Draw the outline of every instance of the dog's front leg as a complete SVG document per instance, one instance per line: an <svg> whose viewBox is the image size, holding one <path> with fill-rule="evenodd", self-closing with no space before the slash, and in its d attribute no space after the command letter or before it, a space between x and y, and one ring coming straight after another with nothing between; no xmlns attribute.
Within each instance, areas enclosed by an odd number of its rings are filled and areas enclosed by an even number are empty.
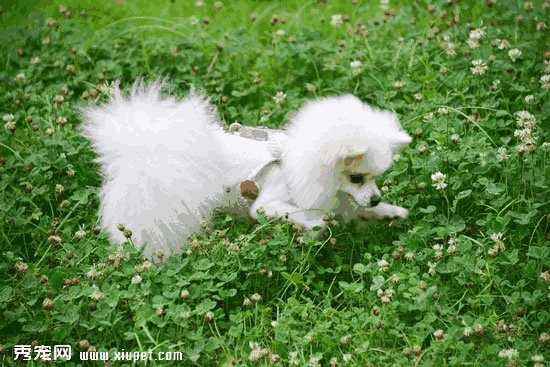
<svg viewBox="0 0 550 367"><path fill-rule="evenodd" d="M382 202L377 205L373 207L365 208L360 212L359 217L366 219L372 219L395 218L406 218L408 215L408 210L402 207L383 202Z"/></svg>
<svg viewBox="0 0 550 367"><path fill-rule="evenodd" d="M305 210L280 200L273 200L265 202L261 201L259 197L250 208L250 216L257 219L259 209L263 210L268 217L285 217L292 223L299 225L309 230L313 229L315 227L322 227L325 225L321 213L317 211Z"/></svg>

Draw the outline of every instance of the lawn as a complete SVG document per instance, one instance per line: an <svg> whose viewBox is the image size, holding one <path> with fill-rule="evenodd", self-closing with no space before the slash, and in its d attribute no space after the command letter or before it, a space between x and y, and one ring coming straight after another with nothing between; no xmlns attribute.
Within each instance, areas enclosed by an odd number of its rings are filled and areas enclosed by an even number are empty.
<svg viewBox="0 0 550 367"><path fill-rule="evenodd" d="M183 362L149 361L147 365L254 366L544 366L550 359L550 2L498 0L476 1L253 1L9 0L0 5L0 268L0 365L17 365L15 346L29 345L34 360L38 346L72 345L73 358L62 365L100 365L104 362L80 362L79 352L110 352L110 366L121 365L111 358L116 351L182 352ZM113 246L98 226L98 190L102 180L89 143L81 137L79 107L106 101L114 80L126 90L138 79L165 79L167 93L184 97L192 87L204 90L218 109L222 122L281 127L305 101L321 96L352 93L373 106L395 111L414 140L379 181L385 200L411 209L407 220L345 224L333 219L328 237L314 240L284 221L264 219L252 224L220 213L188 244L186 253L153 265L129 244ZM38 359L24 365L41 365Z"/></svg>

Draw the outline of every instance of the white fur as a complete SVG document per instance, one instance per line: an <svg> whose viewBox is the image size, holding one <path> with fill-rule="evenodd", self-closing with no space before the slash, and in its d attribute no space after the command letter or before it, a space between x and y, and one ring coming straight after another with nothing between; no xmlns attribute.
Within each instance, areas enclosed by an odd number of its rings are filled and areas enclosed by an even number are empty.
<svg viewBox="0 0 550 367"><path fill-rule="evenodd" d="M165 257L178 252L188 237L199 229L201 223L217 207L246 212L255 219L260 207L269 216L288 216L289 220L308 228L323 225L322 216L328 211L336 211L349 219L356 218L407 217L406 209L383 203L374 207L369 206L371 197L380 194L373 179L390 167L393 154L412 139L401 129L395 114L374 110L353 96L332 97L309 102L296 113L286 131L267 130L267 140L259 141L223 131L216 117L215 110L204 97L192 95L180 101L160 94L160 83L147 86L137 84L125 98L116 87L110 102L104 106L84 108L84 134L92 143L105 176L101 194L100 215L103 227L116 242L125 240L117 227L120 222L132 231L134 244L144 247L145 255L154 259L159 249ZM239 183L247 179L255 180L261 192L255 201L240 198ZM349 173L369 173L367 181L362 185L349 183Z"/></svg>

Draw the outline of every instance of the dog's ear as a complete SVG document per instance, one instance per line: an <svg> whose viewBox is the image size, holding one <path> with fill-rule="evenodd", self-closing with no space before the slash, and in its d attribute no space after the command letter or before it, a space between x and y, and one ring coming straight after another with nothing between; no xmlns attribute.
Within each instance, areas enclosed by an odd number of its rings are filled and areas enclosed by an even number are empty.
<svg viewBox="0 0 550 367"><path fill-rule="evenodd" d="M356 167L360 165L366 158L367 157L366 150L348 150L346 151L345 151L341 158L342 161L345 167L350 168Z"/></svg>

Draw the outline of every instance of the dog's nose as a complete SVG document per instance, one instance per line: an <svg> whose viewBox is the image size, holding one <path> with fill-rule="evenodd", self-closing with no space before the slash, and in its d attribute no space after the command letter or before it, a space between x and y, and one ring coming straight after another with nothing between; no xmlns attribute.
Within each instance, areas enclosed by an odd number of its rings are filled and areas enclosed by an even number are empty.
<svg viewBox="0 0 550 367"><path fill-rule="evenodd" d="M379 195L375 195L370 198L370 202L371 206L377 206L381 201L381 197Z"/></svg>

